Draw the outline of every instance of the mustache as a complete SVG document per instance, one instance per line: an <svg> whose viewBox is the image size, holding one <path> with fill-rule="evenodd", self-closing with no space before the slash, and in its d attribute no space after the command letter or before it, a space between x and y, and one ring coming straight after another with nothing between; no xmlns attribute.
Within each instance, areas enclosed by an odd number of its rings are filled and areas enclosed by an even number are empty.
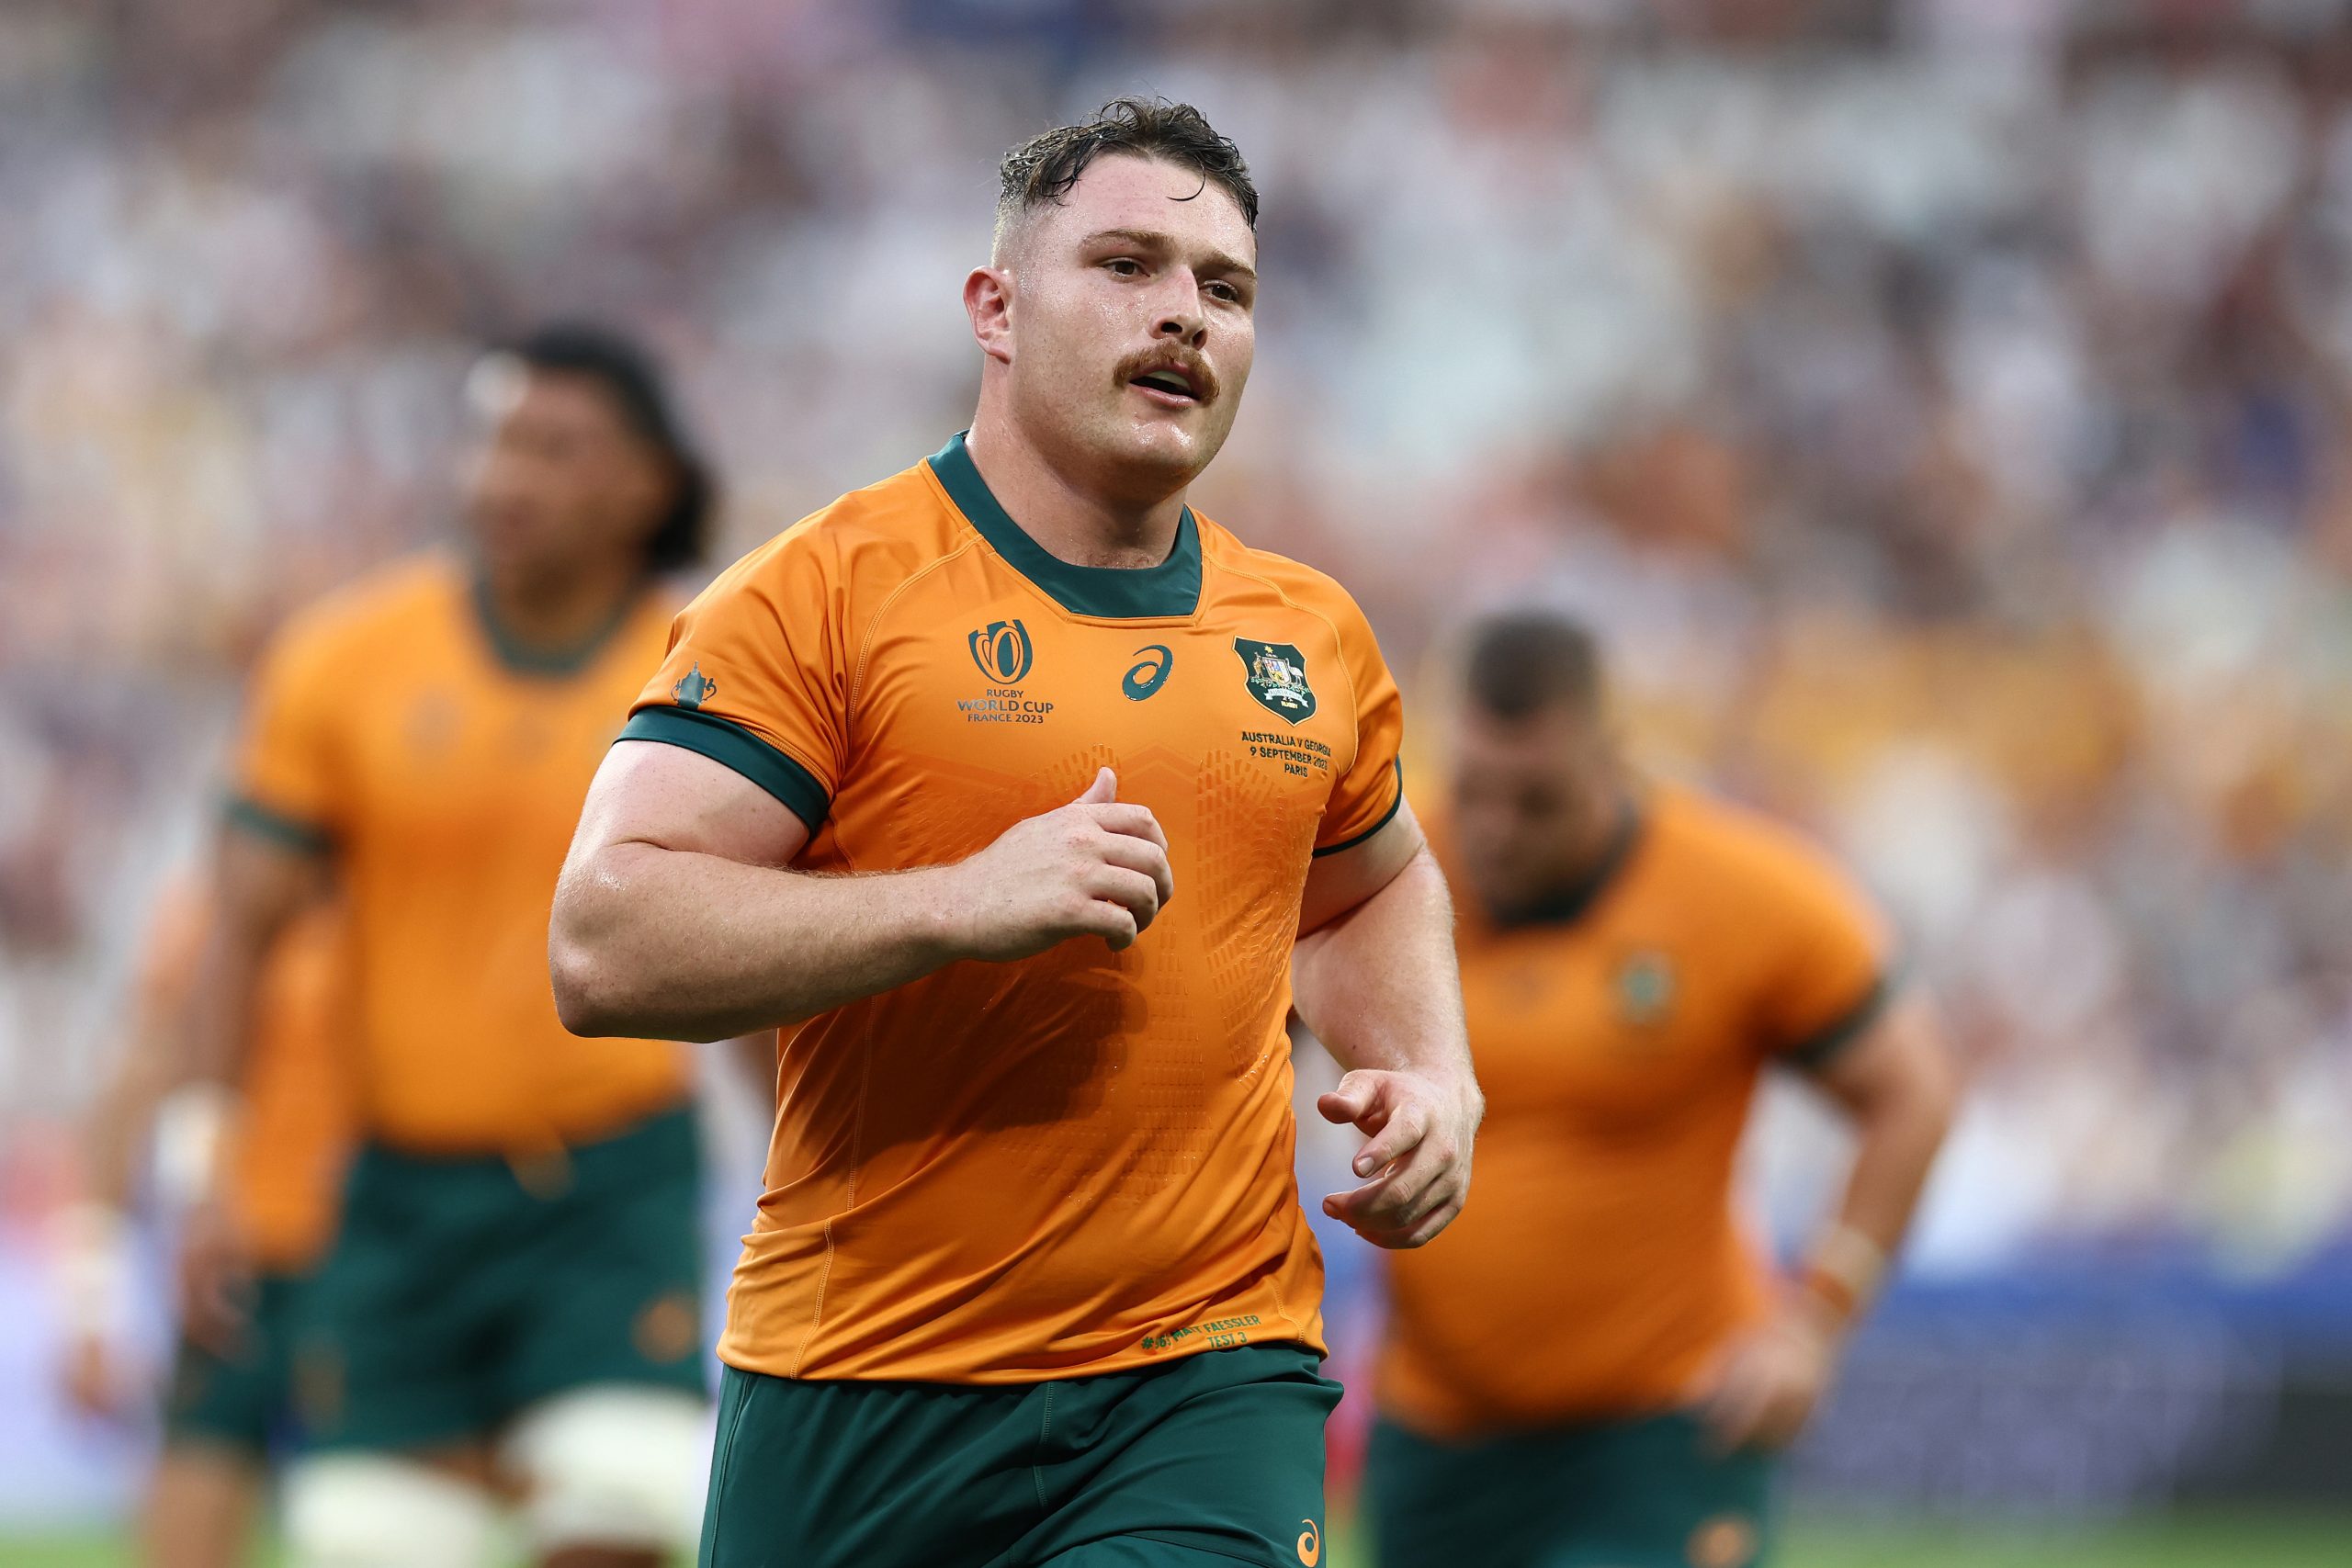
<svg viewBox="0 0 2352 1568"><path fill-rule="evenodd" d="M1159 369L1177 370L1190 379L1198 400L1204 405L1216 400L1221 391L1221 383L1205 356L1180 344L1160 344L1131 354L1121 360L1114 372L1114 384L1123 387L1138 376Z"/></svg>

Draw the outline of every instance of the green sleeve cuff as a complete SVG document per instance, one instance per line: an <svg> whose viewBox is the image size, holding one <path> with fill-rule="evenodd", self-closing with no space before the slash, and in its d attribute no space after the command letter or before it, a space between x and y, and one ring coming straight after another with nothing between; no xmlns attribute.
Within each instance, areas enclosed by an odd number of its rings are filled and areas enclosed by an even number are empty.
<svg viewBox="0 0 2352 1568"><path fill-rule="evenodd" d="M830 795L821 782L797 761L739 724L707 713L673 706L658 705L640 709L630 717L618 739L672 745L704 755L747 778L778 800L802 820L813 836L830 814Z"/></svg>
<svg viewBox="0 0 2352 1568"><path fill-rule="evenodd" d="M1783 1051L1783 1059L1806 1071L1817 1071L1828 1066L1840 1053L1861 1038L1883 1015L1900 987L1900 975L1892 969L1874 981L1860 999L1825 1027Z"/></svg>
<svg viewBox="0 0 2352 1568"><path fill-rule="evenodd" d="M229 825L254 834L288 849L305 853L322 854L333 849L333 835L321 825L272 809L244 795L231 796L224 808L224 819Z"/></svg>
<svg viewBox="0 0 2352 1568"><path fill-rule="evenodd" d="M1314 849L1311 855L1317 858L1344 852L1364 842L1386 827L1401 808L1404 799L1400 755L1395 764L1396 791L1391 804L1377 820L1365 829L1340 841Z"/></svg>

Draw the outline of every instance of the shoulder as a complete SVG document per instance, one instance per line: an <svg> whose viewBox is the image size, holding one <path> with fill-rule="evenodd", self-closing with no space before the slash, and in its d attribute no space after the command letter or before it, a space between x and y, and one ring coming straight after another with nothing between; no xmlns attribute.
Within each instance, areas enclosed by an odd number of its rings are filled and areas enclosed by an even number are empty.
<svg viewBox="0 0 2352 1568"><path fill-rule="evenodd" d="M312 662L366 657L388 641L411 639L425 629L449 623L452 610L469 591L467 575L461 564L447 554L433 552L399 559L373 570L293 612L270 638L269 652L274 660Z"/></svg>
<svg viewBox="0 0 2352 1568"><path fill-rule="evenodd" d="M701 597L746 592L764 598L790 591L799 597L819 584L870 603L965 544L924 465L918 465L877 483L850 492L792 525L721 572Z"/></svg>
<svg viewBox="0 0 2352 1568"><path fill-rule="evenodd" d="M1648 807L1652 830L1673 860L1724 895L1740 897L1765 911L1785 912L1792 906L1850 905L1859 914L1871 907L1854 876L1823 845L1788 823L1742 805L1685 786L1663 785L1655 790Z"/></svg>
<svg viewBox="0 0 2352 1568"><path fill-rule="evenodd" d="M1354 598L1339 581L1324 571L1289 557L1247 545L1228 529L1195 513L1195 522L1201 536L1204 561L1208 568L1259 585L1298 608L1329 620L1345 645L1373 639L1369 623Z"/></svg>

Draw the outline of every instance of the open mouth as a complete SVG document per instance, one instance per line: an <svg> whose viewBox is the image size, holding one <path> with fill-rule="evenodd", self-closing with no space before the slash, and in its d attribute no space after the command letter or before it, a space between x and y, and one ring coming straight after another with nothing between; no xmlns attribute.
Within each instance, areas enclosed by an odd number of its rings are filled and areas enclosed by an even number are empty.
<svg viewBox="0 0 2352 1568"><path fill-rule="evenodd" d="M1198 404L1204 400L1201 390L1188 371L1179 367L1162 366L1140 372L1130 378L1130 384L1161 398L1184 404Z"/></svg>

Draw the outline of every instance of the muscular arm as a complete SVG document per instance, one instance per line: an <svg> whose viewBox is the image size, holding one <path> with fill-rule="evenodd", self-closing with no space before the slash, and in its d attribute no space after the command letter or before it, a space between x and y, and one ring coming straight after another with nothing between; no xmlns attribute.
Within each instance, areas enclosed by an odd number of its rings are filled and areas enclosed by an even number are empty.
<svg viewBox="0 0 2352 1568"><path fill-rule="evenodd" d="M1928 1001L1916 996L1903 1001L1812 1076L1849 1121L1857 1135L1856 1154L1837 1218L1817 1243L1802 1288L1792 1292L1773 1318L1727 1348L1697 1390L1703 1416L1722 1449L1784 1447L1801 1431L1834 1372L1845 1332L1872 1293L1883 1262L1898 1248L1954 1111L1957 1081Z"/></svg>
<svg viewBox="0 0 2352 1568"><path fill-rule="evenodd" d="M1325 1200L1325 1210L1380 1246L1404 1247L1421 1246L1449 1224L1466 1197L1473 1138L1484 1107L1470 1063L1453 939L1453 909L1442 877L1408 807L1370 840L1317 862L1308 880L1294 966L1294 990L1300 1014L1348 1072L1317 1106L1327 1120L1356 1125L1370 1140L1352 1163L1363 1187Z"/></svg>
<svg viewBox="0 0 2352 1568"><path fill-rule="evenodd" d="M198 1184L183 1230L180 1266L184 1329L218 1350L232 1344L251 1269L240 1226L220 1192L220 1122L239 1102L254 1015L258 980L266 958L290 921L324 890L326 864L317 853L295 850L232 822L220 833L209 903L212 917L193 978L172 1076L194 1088L209 1088L211 1105L190 1108L212 1112L199 1136L204 1146L186 1151L192 1168L187 1177Z"/></svg>
<svg viewBox="0 0 2352 1568"><path fill-rule="evenodd" d="M1951 1124L1958 1096L1956 1075L1928 1002L1916 995L1898 1003L1871 1030L1812 1076L1819 1087L1835 1101L1854 1129L1858 1144L1835 1228L1868 1242L1881 1258L1892 1257L1903 1239L1930 1169Z"/></svg>
<svg viewBox="0 0 2352 1568"><path fill-rule="evenodd" d="M790 810L740 774L699 754L659 743L621 741L597 774L557 892L550 934L550 966L560 1014L572 1032L707 1041L783 1026L912 981L960 959L1016 960L1077 936L1100 936L1118 949L1134 942L1171 892L1164 837L1145 807L1117 803L1108 770L1072 805L1015 825L980 853L955 865L876 874L824 877L788 869L809 830Z"/></svg>
<svg viewBox="0 0 2352 1568"><path fill-rule="evenodd" d="M241 1082L253 1030L257 982L267 955L294 918L321 896L326 886L326 864L318 853L291 848L232 822L220 829L209 903L211 918L195 973L180 1039L176 1077L232 1089Z"/></svg>

